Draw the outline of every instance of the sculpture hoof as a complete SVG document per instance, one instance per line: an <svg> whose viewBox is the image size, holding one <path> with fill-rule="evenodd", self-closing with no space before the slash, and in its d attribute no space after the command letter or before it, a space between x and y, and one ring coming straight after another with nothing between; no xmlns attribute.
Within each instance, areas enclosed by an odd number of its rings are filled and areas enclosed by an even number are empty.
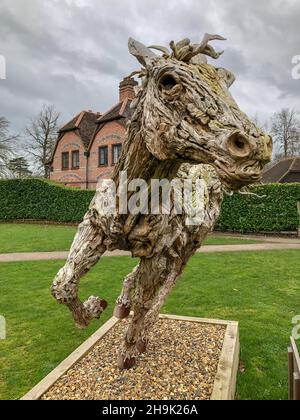
<svg viewBox="0 0 300 420"><path fill-rule="evenodd" d="M117 318L122 320L128 317L130 313L130 307L126 307L125 305L121 305L117 304L115 307L113 316L114 315Z"/></svg>
<svg viewBox="0 0 300 420"><path fill-rule="evenodd" d="M97 297L92 296L83 304L85 313L87 318L91 320L94 319L99 319L104 310L107 308L108 304L106 300L101 299Z"/></svg>
<svg viewBox="0 0 300 420"><path fill-rule="evenodd" d="M79 330L83 330L85 329L89 326L90 322L82 320L79 320L74 318L76 328L81 329Z"/></svg>
<svg viewBox="0 0 300 420"><path fill-rule="evenodd" d="M147 348L147 342L146 342L141 339L139 339L136 343L136 348L139 352L141 354L145 353Z"/></svg>
<svg viewBox="0 0 300 420"><path fill-rule="evenodd" d="M132 368L136 363L136 358L125 358L125 356L121 355L119 355L118 363L118 367L122 370L128 370Z"/></svg>
<svg viewBox="0 0 300 420"><path fill-rule="evenodd" d="M76 326L80 329L84 329L88 327L93 319L99 319L104 310L107 308L108 304L105 300L95 297L91 296L86 302L82 303L80 301L77 297L69 303L68 306L72 313Z"/></svg>
<svg viewBox="0 0 300 420"><path fill-rule="evenodd" d="M103 312L108 306L108 302L107 301L103 299L104 300L101 300L100 304L103 309Z"/></svg>

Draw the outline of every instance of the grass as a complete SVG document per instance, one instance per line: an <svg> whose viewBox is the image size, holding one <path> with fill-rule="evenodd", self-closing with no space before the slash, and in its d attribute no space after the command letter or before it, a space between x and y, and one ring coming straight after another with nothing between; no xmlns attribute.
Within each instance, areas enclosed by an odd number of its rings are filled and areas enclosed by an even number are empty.
<svg viewBox="0 0 300 420"><path fill-rule="evenodd" d="M27 252L60 251L64 251L70 248L76 232L76 227L70 226L43 225L29 224L0 224L0 253Z"/></svg>
<svg viewBox="0 0 300 420"><path fill-rule="evenodd" d="M27 252L40 252L65 251L70 248L76 232L76 227L70 226L40 225L23 223L25 224L0 224L0 253ZM240 244L257 243L257 241L247 240L236 238L218 237L209 237L205 245L231 245Z"/></svg>
<svg viewBox="0 0 300 420"><path fill-rule="evenodd" d="M238 380L238 399L270 399L275 400L287 398L287 347L292 328L291 318L299 314L300 275L299 270L299 250L279 251L213 254L197 254L189 263L183 276L169 298L162 312L181 315L236 320L240 321L241 343L241 359L245 367L245 372L240 374ZM78 330L74 327L66 308L57 304L50 296L49 291L51 280L63 263L59 261L8 263L0 263L0 313L7 318L8 335L6 341L0 341L0 399L15 399L20 397L39 381L111 316L114 302L120 291L122 279L137 262L127 257L104 258L82 281L81 288L82 298L94 294L106 298L110 304L101 321L95 321L87 331Z"/></svg>
<svg viewBox="0 0 300 420"><path fill-rule="evenodd" d="M258 240L244 239L231 237L225 236L219 236L210 235L205 242L204 245L234 245L251 244L255 244L263 242Z"/></svg>

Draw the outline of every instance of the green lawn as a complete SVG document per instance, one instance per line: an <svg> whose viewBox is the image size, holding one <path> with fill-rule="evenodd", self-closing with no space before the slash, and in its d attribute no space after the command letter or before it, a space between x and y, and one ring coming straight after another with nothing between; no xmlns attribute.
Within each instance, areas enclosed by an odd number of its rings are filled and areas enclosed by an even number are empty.
<svg viewBox="0 0 300 420"><path fill-rule="evenodd" d="M238 399L287 399L287 347L292 328L291 319L300 313L299 297L300 293L299 251L286 251L251 253L197 254L190 262L182 278L168 300L163 312L181 315L236 320L240 321L241 343L241 359L245 366L245 372L239 375L238 384ZM96 322L86 331L78 330L74 327L66 308L57 304L50 295L49 289L52 278L63 263L59 261L12 263L0 263L0 313L6 317L8 328L8 339L0 342L0 399L12 399L19 398L40 380L81 343L111 315L115 300L121 288L121 280L136 263L128 257L108 258L103 259L82 282L81 293L83 297L100 294L109 301L110 305L102 320Z"/></svg>
<svg viewBox="0 0 300 420"><path fill-rule="evenodd" d="M26 252L61 251L65 251L69 249L71 245L76 232L76 227L70 226L40 225L23 223L25 224L0 224L0 253ZM221 237L209 237L205 245L223 245L256 243L257 241L246 240L235 238Z"/></svg>
<svg viewBox="0 0 300 420"><path fill-rule="evenodd" d="M0 224L0 253L28 252L49 251L64 251L70 248L76 232L76 227L70 226L43 225L29 224Z"/></svg>
<svg viewBox="0 0 300 420"><path fill-rule="evenodd" d="M253 244L260 243L263 242L258 240L244 239L239 238L224 236L214 236L212 233L207 239L204 244L205 245L232 245Z"/></svg>

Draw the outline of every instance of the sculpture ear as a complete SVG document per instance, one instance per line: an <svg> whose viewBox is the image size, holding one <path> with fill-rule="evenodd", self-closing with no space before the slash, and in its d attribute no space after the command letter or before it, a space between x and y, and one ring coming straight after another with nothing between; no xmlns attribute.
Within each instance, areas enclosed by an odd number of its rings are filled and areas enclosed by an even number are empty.
<svg viewBox="0 0 300 420"><path fill-rule="evenodd" d="M151 61L152 60L157 57L155 53L154 53L148 48L143 44L137 41L132 38L129 38L128 45L129 52L135 57L137 58L137 59L140 63L141 64L146 67Z"/></svg>
<svg viewBox="0 0 300 420"><path fill-rule="evenodd" d="M217 70L218 74L225 82L228 88L230 88L236 79L233 73L228 70L224 68L218 68Z"/></svg>

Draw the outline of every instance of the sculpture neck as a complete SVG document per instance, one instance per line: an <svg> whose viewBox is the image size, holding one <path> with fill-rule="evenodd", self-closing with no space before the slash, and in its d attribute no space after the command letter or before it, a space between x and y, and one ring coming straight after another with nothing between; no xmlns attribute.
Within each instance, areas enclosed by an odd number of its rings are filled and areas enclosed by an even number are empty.
<svg viewBox="0 0 300 420"><path fill-rule="evenodd" d="M146 143L139 125L137 122L132 122L129 126L127 132L127 137L124 144L122 154L120 159L114 170L113 179L118 186L119 182L119 176L121 171L126 171L128 182L132 181L134 179L142 179L149 183L151 182L151 179L173 179L176 175L181 164L182 163L167 160L162 162L152 155L147 148Z"/></svg>

